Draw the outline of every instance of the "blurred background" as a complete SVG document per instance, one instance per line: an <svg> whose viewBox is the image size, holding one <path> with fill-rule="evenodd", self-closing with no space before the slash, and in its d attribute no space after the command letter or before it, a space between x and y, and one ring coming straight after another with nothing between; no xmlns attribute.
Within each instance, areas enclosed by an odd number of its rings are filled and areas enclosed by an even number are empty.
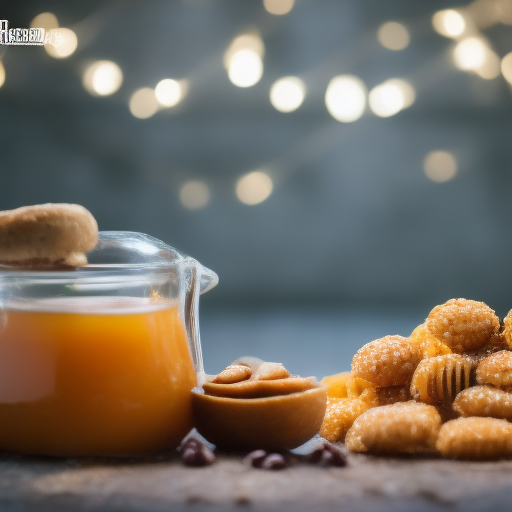
<svg viewBox="0 0 512 512"><path fill-rule="evenodd" d="M512 154L512 0L480 0L457 3L433 0L199 0L100 1L26 0L2 4L0 18L9 21L9 27L40 27L60 33L62 46L0 46L0 210L47 202L82 203L96 216L101 230L128 230L149 233L193 256L220 275L220 285L202 298L201 324L206 372L217 372L238 356L249 354L283 362L292 372L322 376L349 368L351 356L362 344L387 334L407 334L424 319L432 307L454 296L485 301L503 317L512 306L510 285Z"/></svg>

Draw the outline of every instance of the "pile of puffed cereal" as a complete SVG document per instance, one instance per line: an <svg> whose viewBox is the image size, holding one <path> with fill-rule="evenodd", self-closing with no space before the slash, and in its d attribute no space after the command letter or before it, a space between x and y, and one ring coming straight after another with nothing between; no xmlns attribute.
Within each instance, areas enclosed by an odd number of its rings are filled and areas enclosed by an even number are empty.
<svg viewBox="0 0 512 512"><path fill-rule="evenodd" d="M512 388L512 309L501 324L494 311L484 303L465 299L452 299L432 310L423 324L419 325L408 338L400 336L387 336L364 345L353 357L351 371L327 377L323 381L328 391L327 409L320 434L329 441L344 442L350 451L360 452L396 454L411 453L439 453L445 457L472 459L492 459L512 456L512 422Z"/></svg>

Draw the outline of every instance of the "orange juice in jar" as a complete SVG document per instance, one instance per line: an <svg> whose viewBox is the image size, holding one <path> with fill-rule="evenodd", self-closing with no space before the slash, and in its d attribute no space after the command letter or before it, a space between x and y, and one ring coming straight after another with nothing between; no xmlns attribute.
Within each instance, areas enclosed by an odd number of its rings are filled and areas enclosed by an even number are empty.
<svg viewBox="0 0 512 512"><path fill-rule="evenodd" d="M142 268L129 264L92 265L74 272L46 272L0 271L0 407L0 448L25 453L68 456L81 455L128 455L148 453L176 446L191 428L191 391L202 371L197 315L198 294L215 284L216 276L193 260L171 250L171 254L159 254L163 261L145 260ZM96 255L100 257L106 238L112 251L112 241L121 236L123 245L131 237L130 257L121 250L121 255L132 261L134 248L144 235L102 233ZM145 237L142 241L154 244L158 242ZM70 290L80 292L80 296L69 294ZM68 296L62 296L63 287L67 289Z"/></svg>

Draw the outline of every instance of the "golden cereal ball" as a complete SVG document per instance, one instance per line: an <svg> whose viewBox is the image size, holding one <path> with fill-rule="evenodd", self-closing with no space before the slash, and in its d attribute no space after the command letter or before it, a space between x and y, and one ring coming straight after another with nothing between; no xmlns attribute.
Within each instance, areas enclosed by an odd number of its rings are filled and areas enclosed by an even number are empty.
<svg viewBox="0 0 512 512"><path fill-rule="evenodd" d="M412 401L402 403L397 403L370 409L357 418L347 434L345 440L346 447L351 451L362 452L396 454L430 452L434 451L438 432L441 425L441 417L435 407Z"/></svg>
<svg viewBox="0 0 512 512"><path fill-rule="evenodd" d="M379 402L377 392L377 388L367 388L359 397L359 399L366 403L369 407L375 407L379 405L380 405Z"/></svg>
<svg viewBox="0 0 512 512"><path fill-rule="evenodd" d="M357 398L365 402L371 407L375 407L379 405L378 400L376 389L374 385L368 381L360 378L351 376L347 381L347 388L348 398L354 399Z"/></svg>
<svg viewBox="0 0 512 512"><path fill-rule="evenodd" d="M412 344L418 347L421 353L423 358L434 357L447 354L451 354L452 350L445 344L435 337L428 329L425 322L414 329L409 338Z"/></svg>
<svg viewBox="0 0 512 512"><path fill-rule="evenodd" d="M503 324L503 333L504 337L509 349L512 350L512 308L508 313L504 319Z"/></svg>
<svg viewBox="0 0 512 512"><path fill-rule="evenodd" d="M375 389L375 385L367 380L357 377L351 375L349 379L347 379L346 386L347 390L347 394L349 398L358 398L368 389Z"/></svg>
<svg viewBox="0 0 512 512"><path fill-rule="evenodd" d="M366 380L378 387L383 387L408 384L417 365L421 359L421 355L419 349L410 343L409 339L396 335L382 337L365 345L357 351L352 361L352 376Z"/></svg>
<svg viewBox="0 0 512 512"><path fill-rule="evenodd" d="M350 377L350 372L344 372L324 377L321 382L327 389L327 394L329 398L347 398L347 382Z"/></svg>
<svg viewBox="0 0 512 512"><path fill-rule="evenodd" d="M484 303L465 299L452 299L434 308L430 313L425 322L428 329L434 336L451 348L453 352L459 353L478 350L488 341L491 336L499 331L499 320L494 311Z"/></svg>
<svg viewBox="0 0 512 512"><path fill-rule="evenodd" d="M479 362L476 371L476 379L479 384L489 384L500 387L512 385L512 351L501 351L486 357Z"/></svg>
<svg viewBox="0 0 512 512"><path fill-rule="evenodd" d="M399 402L404 402L409 400L412 398L410 394L409 385L401 386L376 387L368 381L357 377L350 377L347 382L347 390L349 398L358 398L368 403L373 407Z"/></svg>
<svg viewBox="0 0 512 512"><path fill-rule="evenodd" d="M370 408L367 403L359 399L339 398L329 398L327 401L327 407L324 419L319 434L330 442L340 442L344 441L346 433L358 416Z"/></svg>
<svg viewBox="0 0 512 512"><path fill-rule="evenodd" d="M512 425L504 419L476 417L454 419L447 422L440 429L436 446L438 450L444 457L453 458L478 460L483 459L497 459L512 456Z"/></svg>
<svg viewBox="0 0 512 512"><path fill-rule="evenodd" d="M410 392L409 386L391 386L385 387L376 388L377 401L379 406L388 405L399 402L406 402L412 399L412 396Z"/></svg>
<svg viewBox="0 0 512 512"><path fill-rule="evenodd" d="M499 332L492 335L488 342L482 347L481 352L483 354L490 355L497 352L505 350L509 350L509 347L505 337L504 332Z"/></svg>
<svg viewBox="0 0 512 512"><path fill-rule="evenodd" d="M460 392L455 399L453 403L453 409L459 414L464 417L472 417L470 416L501 418L503 419L512 418L512 393L496 388L488 386L474 386Z"/></svg>
<svg viewBox="0 0 512 512"><path fill-rule="evenodd" d="M433 405L437 405L441 404L446 405L451 404L458 393L464 389L470 387L473 379L472 373L473 367L472 363L463 356L456 354L450 354L426 359L420 362L414 373L410 388L411 394L415 400Z"/></svg>
<svg viewBox="0 0 512 512"><path fill-rule="evenodd" d="M508 351L509 349L503 332L498 332L500 333L493 334L489 340L482 348L477 351L465 353L464 356L471 360L475 365L481 361L481 360L490 355L504 350Z"/></svg>
<svg viewBox="0 0 512 512"><path fill-rule="evenodd" d="M347 389L348 398L355 399L359 399L368 404L369 407L375 407L379 405L375 386L370 382L360 378L351 376L347 381L346 385Z"/></svg>

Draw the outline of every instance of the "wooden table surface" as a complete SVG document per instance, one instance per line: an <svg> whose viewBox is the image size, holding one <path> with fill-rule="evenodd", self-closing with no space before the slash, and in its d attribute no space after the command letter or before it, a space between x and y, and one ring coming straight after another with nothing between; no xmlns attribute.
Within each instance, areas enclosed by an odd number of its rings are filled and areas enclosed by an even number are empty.
<svg viewBox="0 0 512 512"><path fill-rule="evenodd" d="M292 466L280 471L266 471L246 466L239 454L217 454L217 461L212 466L201 468L183 467L176 453L171 452L140 459L106 459L72 458L64 459L25 456L0 452L0 511L81 511L98 512L129 511L156 512L173 510L184 511L248 510L383 511L403 512L413 510L420 512L455 510L473 511L482 510L512 510L512 461L478 462L451 461L434 458L388 458L349 454L349 466L342 468L323 468L295 461Z"/></svg>

